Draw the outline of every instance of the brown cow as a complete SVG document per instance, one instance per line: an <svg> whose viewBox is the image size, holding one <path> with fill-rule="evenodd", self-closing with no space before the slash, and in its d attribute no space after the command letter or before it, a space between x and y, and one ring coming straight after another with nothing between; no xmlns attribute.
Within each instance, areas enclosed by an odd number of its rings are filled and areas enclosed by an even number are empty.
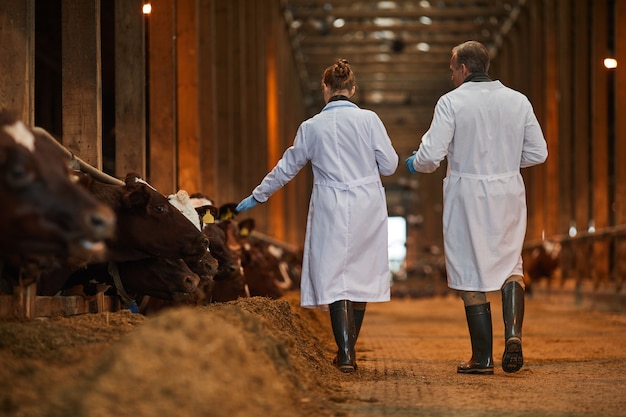
<svg viewBox="0 0 626 417"><path fill-rule="evenodd" d="M165 300L175 300L186 297L195 291L200 282L200 278L181 260L171 260L163 258L145 258L147 259L114 263L105 263L93 264L73 273L66 283L66 289L81 285L86 296L93 295L104 284L114 288L129 307L139 296L147 296L155 297Z"/></svg>
<svg viewBox="0 0 626 417"><path fill-rule="evenodd" d="M208 237L211 252L218 261L218 272L213 278L213 285L211 289L207 288L207 293L209 296L208 302L224 302L234 300L240 297L249 297L249 292L247 286L243 269L241 265L241 247L237 238L237 224L231 220L225 220L218 223L207 224L203 230Z"/></svg>
<svg viewBox="0 0 626 417"><path fill-rule="evenodd" d="M251 296L262 296L277 299L283 296L286 291L292 289L292 281L289 275L287 262L283 258L285 250L277 246L252 237L251 234L255 227L255 220L250 218L239 222L238 226L240 231L239 239L243 249L242 260L242 265Z"/></svg>
<svg viewBox="0 0 626 417"><path fill-rule="evenodd" d="M81 184L85 187L98 199L113 209L117 216L116 236L106 241L108 248L106 260L113 262L135 261L147 258L158 257L170 259L181 259L205 268L215 264L205 262L208 248L208 238L161 194L134 173L129 173L125 180L125 185L108 184L97 180L88 174L78 173ZM60 271L56 271L43 277L41 284L38 288L38 294L51 296L58 292L75 269L67 269Z"/></svg>
<svg viewBox="0 0 626 417"><path fill-rule="evenodd" d="M83 189L71 181L68 166L69 160L56 144L26 126L6 111L1 111L0 119L0 221L3 225L0 241L1 263L15 269L26 267L38 272L55 269L64 263L79 265L94 259L101 259L105 253L104 239L111 237L115 224L115 216L112 210L99 202Z"/></svg>
<svg viewBox="0 0 626 417"><path fill-rule="evenodd" d="M533 292L533 285L543 279L548 279L548 286L554 278L560 276L561 243L544 240L540 245L525 249L522 253L526 291L530 296Z"/></svg>

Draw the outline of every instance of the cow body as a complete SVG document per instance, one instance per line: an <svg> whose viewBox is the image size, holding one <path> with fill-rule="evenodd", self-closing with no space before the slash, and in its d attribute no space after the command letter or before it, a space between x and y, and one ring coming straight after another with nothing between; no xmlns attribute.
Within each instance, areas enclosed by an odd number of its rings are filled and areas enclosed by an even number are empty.
<svg viewBox="0 0 626 417"><path fill-rule="evenodd" d="M524 275L526 286L526 290L530 295L532 292L532 286L543 279L547 279L549 284L556 277L560 274L561 244L556 242L543 241L540 245L528 250L524 250L522 254L524 269Z"/></svg>

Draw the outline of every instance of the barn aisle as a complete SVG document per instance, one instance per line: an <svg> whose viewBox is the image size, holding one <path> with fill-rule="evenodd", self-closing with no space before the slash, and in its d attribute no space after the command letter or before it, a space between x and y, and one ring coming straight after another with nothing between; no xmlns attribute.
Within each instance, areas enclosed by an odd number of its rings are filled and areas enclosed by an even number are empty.
<svg viewBox="0 0 626 417"><path fill-rule="evenodd" d="M493 316L495 374L491 376L460 375L456 373L456 363L469 359L471 354L468 333L461 300L452 295L432 298L393 301L388 303L369 306L357 347L358 371L352 376L344 377L336 402L342 416L498 416L506 414L512 416L626 416L626 398L623 394L626 378L623 371L626 367L626 314L590 310L590 304L577 302L572 292L560 291L550 294L539 288L533 298L527 300L524 327L524 366L519 373L505 374L499 366L504 344L499 293L489 293Z"/></svg>

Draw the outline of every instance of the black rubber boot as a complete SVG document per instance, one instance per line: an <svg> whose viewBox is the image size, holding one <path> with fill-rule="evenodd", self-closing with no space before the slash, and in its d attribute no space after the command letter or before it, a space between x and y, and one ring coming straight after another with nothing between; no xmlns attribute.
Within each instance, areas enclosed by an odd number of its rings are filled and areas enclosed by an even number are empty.
<svg viewBox="0 0 626 417"><path fill-rule="evenodd" d="M330 310L331 322L334 336L338 349L336 360L336 365L342 372L349 373L355 371L355 353L354 349L355 339L355 327L354 312L351 301L347 300L341 300L330 304L329 308Z"/></svg>
<svg viewBox="0 0 626 417"><path fill-rule="evenodd" d="M502 369L506 372L515 372L521 369L523 365L522 342L522 327L524 312L524 298L525 292L522 286L517 282L508 282L502 289L502 304L504 324L505 348L502 360Z"/></svg>
<svg viewBox="0 0 626 417"><path fill-rule="evenodd" d="M468 362L464 362L458 365L457 370L458 373L472 374L493 374L493 358L492 354L493 340L492 323L490 307L490 302L483 304L468 306L465 307L468 326L471 340L472 352L472 357Z"/></svg>
<svg viewBox="0 0 626 417"><path fill-rule="evenodd" d="M352 302L353 309L354 313L355 327L355 345L356 345L364 317L367 303L365 302Z"/></svg>

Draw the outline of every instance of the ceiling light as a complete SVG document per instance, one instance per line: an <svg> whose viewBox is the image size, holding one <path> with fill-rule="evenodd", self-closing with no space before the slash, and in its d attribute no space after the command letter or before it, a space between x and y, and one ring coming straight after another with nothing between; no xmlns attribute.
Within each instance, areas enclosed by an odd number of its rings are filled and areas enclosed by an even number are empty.
<svg viewBox="0 0 626 417"><path fill-rule="evenodd" d="M423 52L426 52L430 50L430 46L428 43L424 42L419 42L416 46L417 49Z"/></svg>
<svg viewBox="0 0 626 417"><path fill-rule="evenodd" d="M393 26L396 22L396 19L390 18L373 18L373 23L378 26L385 27Z"/></svg>
<svg viewBox="0 0 626 417"><path fill-rule="evenodd" d="M420 23L424 24L425 25L431 25L432 23L432 19L426 16L421 16L419 19Z"/></svg>
<svg viewBox="0 0 626 417"><path fill-rule="evenodd" d="M604 60L604 64L605 68L610 69L616 68L617 66L617 60L613 58L605 58Z"/></svg>
<svg viewBox="0 0 626 417"><path fill-rule="evenodd" d="M333 21L333 26L336 28L340 28L344 26L345 24L345 20L341 18L338 18Z"/></svg>
<svg viewBox="0 0 626 417"><path fill-rule="evenodd" d="M396 2L392 1L381 1L377 3L377 8L382 9L393 9L397 8L397 6Z"/></svg>
<svg viewBox="0 0 626 417"><path fill-rule="evenodd" d="M430 2L426 0L423 0L419 2L420 7L425 8L430 8L431 6Z"/></svg>

